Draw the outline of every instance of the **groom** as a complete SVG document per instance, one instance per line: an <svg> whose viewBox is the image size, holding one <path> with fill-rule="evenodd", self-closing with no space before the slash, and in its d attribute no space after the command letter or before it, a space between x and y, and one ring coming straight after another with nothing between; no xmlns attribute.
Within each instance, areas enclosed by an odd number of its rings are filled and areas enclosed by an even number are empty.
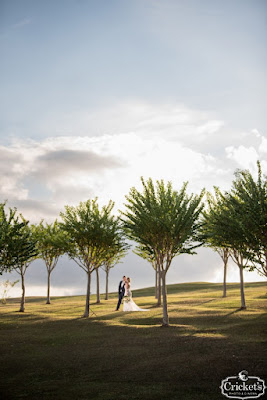
<svg viewBox="0 0 267 400"><path fill-rule="evenodd" d="M123 297L125 293L125 288L126 276L123 276L123 277L119 284L118 293L119 297L117 306L116 311L118 311L120 307Z"/></svg>

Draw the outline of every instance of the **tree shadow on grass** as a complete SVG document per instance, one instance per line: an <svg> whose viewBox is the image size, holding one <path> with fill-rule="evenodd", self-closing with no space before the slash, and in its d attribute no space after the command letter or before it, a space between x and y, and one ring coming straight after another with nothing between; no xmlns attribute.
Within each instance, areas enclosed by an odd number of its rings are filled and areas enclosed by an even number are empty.
<svg viewBox="0 0 267 400"><path fill-rule="evenodd" d="M230 316L239 312L245 311L247 311L241 308L238 308L234 310L229 313L228 313L221 317L224 318L228 318Z"/></svg>
<svg viewBox="0 0 267 400"><path fill-rule="evenodd" d="M200 306L207 303L213 302L219 299L217 298L213 298L205 301L199 301L195 299L187 300L188 301L183 300L173 301L171 299L168 301L168 305L177 305L194 306Z"/></svg>
<svg viewBox="0 0 267 400"><path fill-rule="evenodd" d="M109 399L113 400L125 398L132 400L143 398L150 400L161 399L221 399L221 394L218 388L221 379L237 370L241 370L244 366L255 373L261 375L263 362L259 366L259 359L262 349L261 345L243 346L239 343L231 343L228 337L205 337L185 335L186 327L178 326L164 330L158 326L149 326L145 329L138 329L128 324L128 318L125 314L125 325L114 325L100 319L108 316L79 320L75 319L47 321L47 329L29 324L18 330L11 330L7 338L11 343L17 342L16 352L11 352L7 345L3 350L4 362L0 365L3 381L3 390L7 398L37 398L36 394L44 400L53 398L61 400L80 399ZM139 319L136 314L136 322L143 320L149 323L147 316ZM160 322L159 318L152 318L154 324ZM172 318L170 322L177 323L178 319ZM195 317L196 324L203 319ZM108 317L118 317L115 312ZM199 398L199 391L204 395ZM190 328L193 334L194 325Z"/></svg>
<svg viewBox="0 0 267 400"><path fill-rule="evenodd" d="M28 322L33 322L33 323L42 321L42 322L47 320L49 319L45 316L41 316L41 315L30 312L25 312L13 311L12 313L4 314L1 315L1 320L0 325L2 321L5 325L10 322L10 324ZM12 322L9 321L12 320Z"/></svg>
<svg viewBox="0 0 267 400"><path fill-rule="evenodd" d="M206 301L202 301L195 304L196 306L208 303L218 300L217 298L214 298Z"/></svg>

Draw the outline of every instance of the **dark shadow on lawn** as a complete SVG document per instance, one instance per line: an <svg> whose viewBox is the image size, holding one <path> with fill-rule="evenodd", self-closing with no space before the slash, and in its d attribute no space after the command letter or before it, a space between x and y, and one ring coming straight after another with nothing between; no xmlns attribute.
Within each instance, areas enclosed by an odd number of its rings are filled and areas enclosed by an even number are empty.
<svg viewBox="0 0 267 400"><path fill-rule="evenodd" d="M205 301L198 302L198 301L194 299L185 301L184 300L176 301L169 300L168 303L170 305L176 305L174 304L181 305L185 305L196 306L212 302L218 300L218 298L212 298L212 299Z"/></svg>
<svg viewBox="0 0 267 400"><path fill-rule="evenodd" d="M216 298L215 298L205 301L201 301L201 302L194 304L197 305L195 306L200 305L212 302L218 299Z"/></svg>
<svg viewBox="0 0 267 400"><path fill-rule="evenodd" d="M12 329L8 337L8 341L17 343L16 351L12 353L7 345L2 352L5 361L0 366L2 381L2 389L6 398L18 399L23 397L29 399L41 398L45 400L54 399L64 400L79 399L125 399L133 400L144 398L149 400L164 399L200 399L199 392L204 393L200 400L207 399L219 400L221 396L219 386L222 379L245 367L261 377L263 370L262 345L253 343L249 346L243 346L242 343L232 342L230 337L214 338L183 335L186 328L178 326L164 329L159 326L152 326L145 329L137 329L129 325L113 325L94 318L46 321L43 326L23 326L18 330ZM194 327L202 321L196 315ZM161 322L158 318L154 318L153 323ZM152 394L148 392L148 388L155 390ZM136 392L142 383L144 388ZM173 318L170 322L179 322ZM188 389L192 394L188 397ZM114 317L119 314L114 312Z"/></svg>
<svg viewBox="0 0 267 400"><path fill-rule="evenodd" d="M29 322L29 323L33 322L33 323L42 321L48 321L48 318L45 316L40 316L39 314L15 311L13 311L10 313L1 315L0 326L2 321L4 322L4 326L9 323L11 324L9 325L20 323ZM12 320L12 322L8 321Z"/></svg>
<svg viewBox="0 0 267 400"><path fill-rule="evenodd" d="M245 311L245 310L241 308L238 308L229 313L223 316L222 318L226 318L230 316L239 312Z"/></svg>

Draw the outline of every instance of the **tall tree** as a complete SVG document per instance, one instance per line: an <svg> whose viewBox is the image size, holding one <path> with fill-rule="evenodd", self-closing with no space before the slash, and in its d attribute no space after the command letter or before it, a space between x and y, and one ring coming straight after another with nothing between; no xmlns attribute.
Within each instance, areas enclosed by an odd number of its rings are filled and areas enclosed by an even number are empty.
<svg viewBox="0 0 267 400"><path fill-rule="evenodd" d="M229 248L216 248L216 247L214 248L221 258L223 262L224 269L223 278L223 297L226 297L227 293L227 271L228 261L230 256L230 252Z"/></svg>
<svg viewBox="0 0 267 400"><path fill-rule="evenodd" d="M235 173L235 178L233 182L231 190L228 194L231 205L239 221L239 229L236 233L236 240L242 241L244 246L242 256L247 259L250 270L256 270L261 275L267 277L267 179L266 175L262 175L261 165L259 161L257 162L258 170L258 176L256 181L249 170L237 170Z"/></svg>
<svg viewBox="0 0 267 400"><path fill-rule="evenodd" d="M209 213L204 213L206 218L201 226L199 234L199 240L204 242L204 246L205 246L214 250L221 258L222 259L224 268L223 269L223 297L226 297L227 289L226 285L227 275L227 268L228 262L230 255L230 249L227 247L222 247L218 246L218 242L216 236L213 235L213 227L211 223L209 223L208 214ZM208 197L208 202L211 206L213 200L210 194L208 194L207 199Z"/></svg>
<svg viewBox="0 0 267 400"><path fill-rule="evenodd" d="M37 258L38 254L36 247L36 242L31 229L29 226L29 221L25 220L21 214L18 215L16 208L13 209L9 208L9 212L6 214L5 207L6 203L2 203L0 206L0 227L1 231L0 248L0 256L1 272L14 270L21 276L22 293L20 307L20 312L24 312L25 308L25 273L31 262Z"/></svg>
<svg viewBox="0 0 267 400"><path fill-rule="evenodd" d="M106 254L105 259L102 266L101 267L104 271L106 275L105 299L106 300L108 300L109 296L109 291L108 287L109 281L109 274L111 269L115 267L126 254L130 247L130 245L125 241L123 232L120 228L120 222L118 218L116 222L118 224L117 235L113 237L113 245L111 242L109 246L108 246Z"/></svg>
<svg viewBox="0 0 267 400"><path fill-rule="evenodd" d="M213 247L224 249L227 249L232 259L239 268L240 280L241 310L246 308L244 289L244 284L243 271L247 264L247 262L244 256L247 247L243 237L240 233L240 226L241 222L238 215L232 205L231 199L228 193L224 194L215 186L215 196L208 194L208 208L203 212L204 220L202 227L202 232L205 239L208 243L212 243Z"/></svg>
<svg viewBox="0 0 267 400"><path fill-rule="evenodd" d="M98 303L99 305L100 301L100 288L99 273L99 268L97 268L95 269L96 275L96 303Z"/></svg>
<svg viewBox="0 0 267 400"><path fill-rule="evenodd" d="M249 170L237 170L230 191L223 194L215 187L215 198L210 196L208 213L204 214L206 219L206 225L209 232L207 240L217 243L217 245L230 250L230 256L239 268L240 278L241 309L246 309L244 286L243 270L247 267L251 270L256 269L262 276L267 276L267 183L266 176L262 175L260 162L258 160L258 177L256 181Z"/></svg>
<svg viewBox="0 0 267 400"><path fill-rule="evenodd" d="M115 241L117 236L121 230L117 218L111 214L115 202L110 201L107 206L103 206L100 210L96 199L82 202L76 207L65 206L65 213L60 213L63 222L61 226L65 230L68 235L68 246L67 255L72 259L87 273L87 286L86 301L84 317L88 317L90 309L90 294L91 276L92 272L101 266L105 262L109 246Z"/></svg>
<svg viewBox="0 0 267 400"><path fill-rule="evenodd" d="M161 288L161 284L159 264L158 265L156 257L152 251L152 249L146 246L142 245L138 245L133 252L142 258L149 262L155 271L155 297L157 300L157 306L161 306L161 292L162 292Z"/></svg>
<svg viewBox="0 0 267 400"><path fill-rule="evenodd" d="M62 256L66 251L66 236L65 232L61 229L59 224L56 219L55 222L50 224L44 224L41 220L40 224L32 227L35 237L37 241L37 248L39 253L39 257L43 259L45 263L47 270L47 299L46 304L50 304L50 293L51 273L55 268L58 262L60 256Z"/></svg>
<svg viewBox="0 0 267 400"><path fill-rule="evenodd" d="M17 258L16 266L14 267L15 271L19 274L21 278L22 292L20 308L20 312L25 312L25 275L28 268L32 262L38 258L38 251L36 247L36 240L33 233L32 229L28 224L30 222L23 219L25 225L22 230L21 235L15 239L15 246L16 250Z"/></svg>
<svg viewBox="0 0 267 400"><path fill-rule="evenodd" d="M156 262L159 268L162 285L163 307L163 326L169 326L169 321L167 303L166 276L174 257L181 253L194 254L194 249L201 244L196 243L199 225L198 220L203 206L201 202L204 192L203 190L200 195L192 195L188 196L186 193L187 183L184 183L180 191L174 191L170 182L166 184L162 180L158 181L154 184L151 178L146 182L141 178L143 188L142 192L133 187L126 197L127 202L125 205L127 211L121 212L124 225L125 231L129 238L148 249L155 257Z"/></svg>
<svg viewBox="0 0 267 400"><path fill-rule="evenodd" d="M6 209L6 202L2 202L4 203L0 203L0 274L2 275L3 272L10 272L16 265L17 260L15 251L16 245L16 239L20 236L23 229L25 225L25 223L20 217L17 213L17 209L8 207L8 212Z"/></svg>

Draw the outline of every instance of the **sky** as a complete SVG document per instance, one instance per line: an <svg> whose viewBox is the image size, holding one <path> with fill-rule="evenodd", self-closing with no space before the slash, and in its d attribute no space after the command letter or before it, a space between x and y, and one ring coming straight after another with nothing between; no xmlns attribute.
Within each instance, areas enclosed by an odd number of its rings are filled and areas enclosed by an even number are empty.
<svg viewBox="0 0 267 400"><path fill-rule="evenodd" d="M66 205L76 205L81 201L97 196L101 206L111 199L115 201L115 213L124 208L125 196L133 185L140 189L140 177L172 181L174 189L179 189L184 181L189 181L188 191L198 193L204 187L211 191L215 185L226 191L230 187L236 168L248 168L256 176L256 161L261 160L263 172L267 173L267 135L266 131L267 77L267 4L265 0L113 0L0 0L0 201L8 200L9 206L15 206L33 223L55 220ZM176 258L168 273L167 283L195 281L222 282L222 263L218 255L211 250L201 248L195 256L183 255ZM52 295L84 294L86 289L86 274L66 257L62 257L52 276ZM110 289L115 290L122 275L131 276L133 289L154 285L153 267L130 252L110 274ZM26 295L46 295L46 270L43 262L39 259L29 267L26 276ZM238 268L230 262L228 281L238 281ZM261 278L255 273L245 272L245 281L255 281ZM17 279L16 273L2 275L0 281ZM9 294L20 295L19 283ZM101 270L101 290L104 291L104 274Z"/></svg>

